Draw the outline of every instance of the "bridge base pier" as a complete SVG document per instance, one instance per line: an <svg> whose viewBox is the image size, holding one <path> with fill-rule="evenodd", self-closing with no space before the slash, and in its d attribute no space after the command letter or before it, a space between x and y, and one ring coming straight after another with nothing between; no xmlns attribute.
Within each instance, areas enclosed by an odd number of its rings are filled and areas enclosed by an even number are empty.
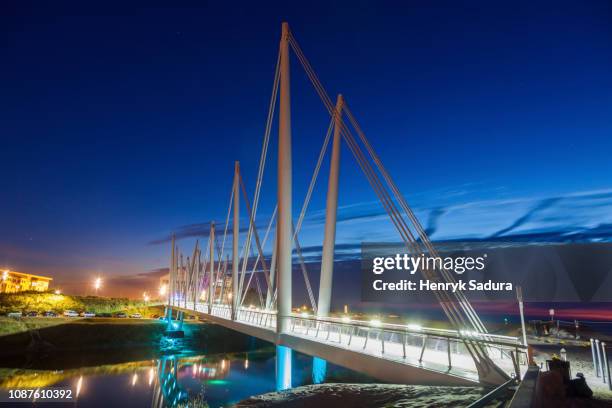
<svg viewBox="0 0 612 408"><path fill-rule="evenodd" d="M288 347L280 345L276 345L276 390L281 391L292 388L292 349Z"/></svg>

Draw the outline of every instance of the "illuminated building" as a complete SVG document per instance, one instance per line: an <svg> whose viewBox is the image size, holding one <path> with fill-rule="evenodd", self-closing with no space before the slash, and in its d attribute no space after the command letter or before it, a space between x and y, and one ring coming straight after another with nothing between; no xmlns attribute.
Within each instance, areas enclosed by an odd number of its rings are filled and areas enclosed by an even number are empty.
<svg viewBox="0 0 612 408"><path fill-rule="evenodd" d="M53 279L48 277L30 274L8 270L4 270L2 273L0 283L0 293L13 293L27 291L35 291L44 292L48 290L50 281Z"/></svg>

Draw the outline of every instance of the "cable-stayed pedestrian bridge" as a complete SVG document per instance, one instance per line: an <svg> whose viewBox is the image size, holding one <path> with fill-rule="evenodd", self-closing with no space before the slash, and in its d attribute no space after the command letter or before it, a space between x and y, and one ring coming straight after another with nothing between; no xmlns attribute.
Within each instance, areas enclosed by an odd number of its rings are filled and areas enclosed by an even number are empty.
<svg viewBox="0 0 612 408"><path fill-rule="evenodd" d="M207 303L185 302L177 308L190 313L196 312L211 322L269 342L286 346L292 349L363 373L386 382L434 385L473 385L479 382L478 370L473 359L464 344L465 339L481 344L498 366L510 376L522 376L526 369L525 349L518 338L514 337L471 332L459 333L452 330L428 328L412 324L403 325L383 323L378 320L363 321L346 318L319 318L303 313L292 314L287 333L276 334L277 311L268 311L253 307L241 308L233 321L231 308L224 305L214 305L210 313Z"/></svg>
<svg viewBox="0 0 612 408"><path fill-rule="evenodd" d="M179 252L173 235L169 278L168 307L200 314L216 324L275 343L277 347L277 374L290 372L291 350L296 350L318 358L315 369L325 371L326 360L389 382L416 384L505 384L513 375L520 377L525 365L525 345L516 338L490 334L463 292L437 289L432 292L449 322L450 331L410 325L387 324L378 320L358 321L347 315L336 318L331 310L338 203L340 150L343 146L349 150L378 199L408 253L414 255L427 254L432 257L438 257L436 249L351 111L342 95L333 103L285 22L284 22L254 192L249 198L238 161L234 165L234 174L228 208L222 234L217 234L214 221L210 225L207 253L203 253L197 240L191 256L185 256ZM299 214L295 220L293 214L290 74L290 54L297 58L330 117L330 122ZM302 255L299 236L321 167L331 142L331 149L317 299L310 281L308 267ZM262 239L256 220L277 102L278 106L278 144L276 202ZM313 315L295 314L292 300L294 263L299 265ZM441 265L417 271L428 281L453 284L457 282L454 272ZM247 212L247 229L240 226L241 200ZM408 169L407 177L420 176L417 169ZM231 235L231 257L224 249ZM244 307L247 298L258 306ZM282 387L291 386L289 381L282 381Z"/></svg>

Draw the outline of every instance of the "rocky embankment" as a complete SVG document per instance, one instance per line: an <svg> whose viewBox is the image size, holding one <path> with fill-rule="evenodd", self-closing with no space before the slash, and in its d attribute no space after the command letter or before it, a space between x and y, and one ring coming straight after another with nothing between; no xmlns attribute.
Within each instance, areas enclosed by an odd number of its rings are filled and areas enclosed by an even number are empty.
<svg viewBox="0 0 612 408"><path fill-rule="evenodd" d="M320 408L359 407L367 408L378 407L440 407L438 408L468 406L484 394L485 390L479 387L442 387L378 384L318 384L299 387L285 391L264 394L246 399L236 404L236 407L268 408L268 407L297 408L308 406Z"/></svg>

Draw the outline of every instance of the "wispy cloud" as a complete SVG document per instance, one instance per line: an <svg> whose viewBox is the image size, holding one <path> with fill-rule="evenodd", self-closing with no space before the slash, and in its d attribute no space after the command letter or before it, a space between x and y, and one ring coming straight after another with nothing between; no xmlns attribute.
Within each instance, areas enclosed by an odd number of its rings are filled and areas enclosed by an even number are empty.
<svg viewBox="0 0 612 408"><path fill-rule="evenodd" d="M429 207L414 206L413 211L424 224L427 235L434 241L448 241L465 240L487 242L503 241L521 243L566 242L612 242L612 189L573 192L562 195L545 197L518 197L483 200L467 200ZM396 243L400 239L382 206L373 200L339 207L338 216L336 255L337 259L350 259L359 254L361 242L387 241ZM320 261L322 236L307 232L303 229L300 235L303 257L308 262ZM208 222L177 227L176 238L197 237L207 237L210 230ZM304 222L304 227L322 226L325 221L324 210L310 211ZM452 196L465 198L471 194L466 185L461 189L445 189L446 197ZM151 245L169 242L170 236L149 242ZM258 225L260 231L268 225ZM248 229L243 225L241 233ZM435 201L430 198L426 202Z"/></svg>
<svg viewBox="0 0 612 408"><path fill-rule="evenodd" d="M210 223L195 223L193 224L183 225L176 228L175 232L160 238L152 240L147 243L149 245L155 245L164 244L170 242L174 233L176 239L191 238L206 238L210 236L210 229L211 231ZM215 229L217 234L225 232L225 223L221 224L216 224ZM242 225L240 228L240 233L247 232L247 227ZM227 230L227 235L230 237L233 233L231 226Z"/></svg>

